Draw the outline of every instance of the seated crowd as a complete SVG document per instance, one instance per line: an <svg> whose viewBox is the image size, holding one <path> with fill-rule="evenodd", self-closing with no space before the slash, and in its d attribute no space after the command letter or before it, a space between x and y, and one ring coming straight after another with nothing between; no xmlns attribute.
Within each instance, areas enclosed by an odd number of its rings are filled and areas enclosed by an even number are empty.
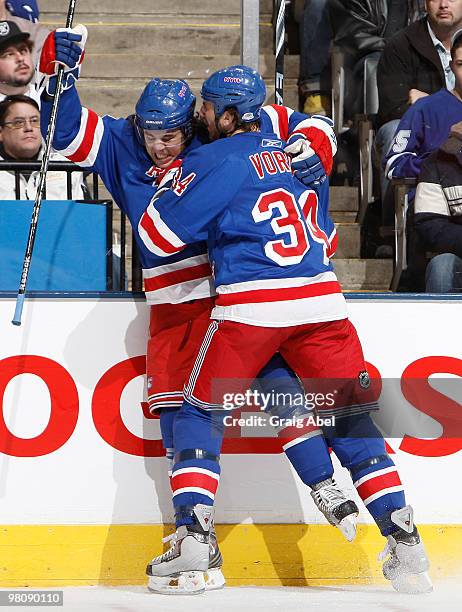
<svg viewBox="0 0 462 612"><path fill-rule="evenodd" d="M40 161L43 153L40 125L40 100L35 65L48 30L37 23L39 14L37 2L33 1L22 2L11 0L0 0L0 189L0 199L35 199L39 176L39 171L21 171L19 175L19 193L14 171L1 170L1 161ZM47 174L46 195L48 199L68 199L66 173L54 171ZM72 173L72 199L83 199L86 191L82 171ZM65 161L63 157L53 151L49 161Z"/></svg>
<svg viewBox="0 0 462 612"><path fill-rule="evenodd" d="M459 164L462 117L462 0L384 0L380 2L365 0L305 0L303 17L300 21L300 43L301 55L299 81L300 107L311 113L331 114L329 51L333 46L343 52L346 80L344 114L351 127L340 147L344 159L351 160L354 169L350 178L355 182L358 171L358 148L355 117L361 112L363 67L366 58L377 58L377 90L379 101L378 113L374 119L376 134L372 158L378 173L376 190L380 195L382 227L394 226L394 210L393 187L389 179L411 178L418 182L417 193L413 187L408 195L408 269L401 289L432 292L462 292L462 186L462 169Z"/></svg>

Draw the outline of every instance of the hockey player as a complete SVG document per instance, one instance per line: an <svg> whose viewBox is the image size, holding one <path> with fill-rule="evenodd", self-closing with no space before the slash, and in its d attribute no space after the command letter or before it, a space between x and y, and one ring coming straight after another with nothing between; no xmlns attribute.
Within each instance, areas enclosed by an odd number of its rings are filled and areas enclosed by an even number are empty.
<svg viewBox="0 0 462 612"><path fill-rule="evenodd" d="M182 591L199 592L204 589L202 574L208 563L209 527L213 518L213 504L220 476L219 458L223 431L224 395L227 391L226 379L241 380L253 379L275 351L279 351L299 377L336 391L335 405L330 413L338 419L330 442L342 465L349 469L359 494L387 540L383 573L398 591L421 592L431 590L426 554L413 521L413 509L406 505L402 484L393 462L386 452L384 440L368 414L375 406L358 336L347 316L346 305L328 257L329 242L321 224L312 221L326 219L327 191L307 189L293 178L283 141L274 139L274 131L259 131L266 124L261 111L262 98L253 95L258 86L248 87L251 79L265 87L259 74L238 66L214 73L202 86L203 106L200 113L223 138L188 155L170 189L158 190L139 223L139 233L148 249L160 257L178 253L190 243L207 239L218 294L211 321L184 392L185 400L174 425L174 460L172 486L177 530L173 548L150 563L151 584L162 592L162 585L172 579L183 584Z"/></svg>
<svg viewBox="0 0 462 612"><path fill-rule="evenodd" d="M152 193L152 184L162 182L179 166L182 158L197 145L192 133L194 98L185 82L154 79L147 85L136 106L135 114L127 119L115 119L109 116L99 117L90 109L82 108L75 86L79 73L86 33L82 25L73 30L62 30L52 33L44 48L41 59L41 72L53 76L57 60L66 66L64 91L61 95L54 145L70 160L98 172L119 206L127 215L133 227L137 227L146 200ZM150 310L150 334L147 353L147 373L150 410L160 410L160 425L167 457L173 459L173 421L183 399L183 388L204 334L208 326L214 291L205 243L198 243L166 259L158 257L149 251L138 236L137 243L143 268L146 295ZM348 518L358 513L356 505L345 497L332 479L333 469L321 430L308 423L305 429L293 431L283 427L279 433L285 444L285 453L304 482L312 488L312 496L317 506L331 523L339 526L348 538L354 537L354 526ZM281 107L269 107L265 112L270 130L287 139L290 131L300 131L293 138L296 142L291 145L299 151L298 170L303 181L323 183L326 172L323 165L330 171L335 145L332 128L324 119L322 123ZM261 376L262 380L278 378L290 391L301 392L297 379L287 369L282 359L278 356L266 366ZM224 580L220 570L221 558L219 552L212 556L208 571L208 586L223 586ZM56 80L51 76L43 96L43 130L47 127L51 106L51 96ZM277 406L276 410L285 418L310 416L306 410ZM335 227L330 228L331 248L335 241ZM214 541L211 548L217 551Z"/></svg>

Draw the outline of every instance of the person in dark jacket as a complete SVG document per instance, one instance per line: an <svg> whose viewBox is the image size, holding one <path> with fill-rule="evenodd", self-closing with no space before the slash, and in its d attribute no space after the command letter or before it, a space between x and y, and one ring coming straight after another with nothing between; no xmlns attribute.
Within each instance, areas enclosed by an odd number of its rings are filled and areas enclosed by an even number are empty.
<svg viewBox="0 0 462 612"><path fill-rule="evenodd" d="M451 39L455 32L462 27L462 0L426 0L427 16L412 24L394 36L386 45L379 61L377 76L380 102L378 117L379 125L401 118L404 113L417 99L435 92L443 87L454 88L454 78L449 66Z"/></svg>
<svg viewBox="0 0 462 612"><path fill-rule="evenodd" d="M360 107L362 74L365 57L378 57L383 50L388 39L414 21L425 12L423 0L328 0L329 16L333 33L333 41L335 46L340 48L344 54L347 84L345 107L345 115L349 118L353 118L355 113L363 111ZM348 73L351 69L352 77L348 79Z"/></svg>
<svg viewBox="0 0 462 612"><path fill-rule="evenodd" d="M376 51L382 51L385 45L386 40L423 15L424 11L424 0L328 0L330 20L334 34L334 43L340 47L360 56Z"/></svg>
<svg viewBox="0 0 462 612"><path fill-rule="evenodd" d="M456 31L462 27L462 0L426 0L427 16L415 22L394 36L386 45L382 53L377 70L377 80L379 97L378 128L375 143L375 161L379 169L390 148L400 120L408 108L421 98L434 93L443 88L453 90L455 82L450 66L451 57L450 52L451 40ZM388 191L388 181L381 170L381 183L382 203L393 196Z"/></svg>
<svg viewBox="0 0 462 612"><path fill-rule="evenodd" d="M462 122L453 126L449 137L438 150L431 154L424 163L417 188L415 204L414 226L425 250L436 254L429 262L425 275L425 288L428 293L443 293L462 292Z"/></svg>

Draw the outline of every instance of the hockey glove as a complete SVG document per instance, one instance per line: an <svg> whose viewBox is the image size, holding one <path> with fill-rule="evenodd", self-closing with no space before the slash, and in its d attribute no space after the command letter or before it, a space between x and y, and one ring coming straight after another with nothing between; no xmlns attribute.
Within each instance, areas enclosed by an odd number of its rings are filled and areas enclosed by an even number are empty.
<svg viewBox="0 0 462 612"><path fill-rule="evenodd" d="M19 0L7 0L5 4L7 8L11 15L19 17L30 21L34 23L38 21L40 12L36 0L29 0L25 1Z"/></svg>
<svg viewBox="0 0 462 612"><path fill-rule="evenodd" d="M310 142L301 134L294 133L288 140L288 145L283 150L292 157L291 166L294 172L294 176L303 183L306 187L316 186L324 182L328 178L320 158L310 146Z"/></svg>
<svg viewBox="0 0 462 612"><path fill-rule="evenodd" d="M40 58L39 71L48 77L46 85L46 91L50 96L55 92L57 78L54 76L58 71L59 65L64 66L63 86L63 90L67 90L74 85L80 74L81 65L84 57L84 49L88 33L86 27L80 24L74 28L57 29L49 34L43 46Z"/></svg>

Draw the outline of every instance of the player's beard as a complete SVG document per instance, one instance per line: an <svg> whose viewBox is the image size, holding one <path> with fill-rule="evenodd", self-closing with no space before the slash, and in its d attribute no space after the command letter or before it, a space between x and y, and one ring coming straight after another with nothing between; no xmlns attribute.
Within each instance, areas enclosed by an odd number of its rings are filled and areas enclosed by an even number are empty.
<svg viewBox="0 0 462 612"><path fill-rule="evenodd" d="M204 122L197 118L194 123L194 132L200 141L201 143L205 143L210 142L210 139L207 126Z"/></svg>

